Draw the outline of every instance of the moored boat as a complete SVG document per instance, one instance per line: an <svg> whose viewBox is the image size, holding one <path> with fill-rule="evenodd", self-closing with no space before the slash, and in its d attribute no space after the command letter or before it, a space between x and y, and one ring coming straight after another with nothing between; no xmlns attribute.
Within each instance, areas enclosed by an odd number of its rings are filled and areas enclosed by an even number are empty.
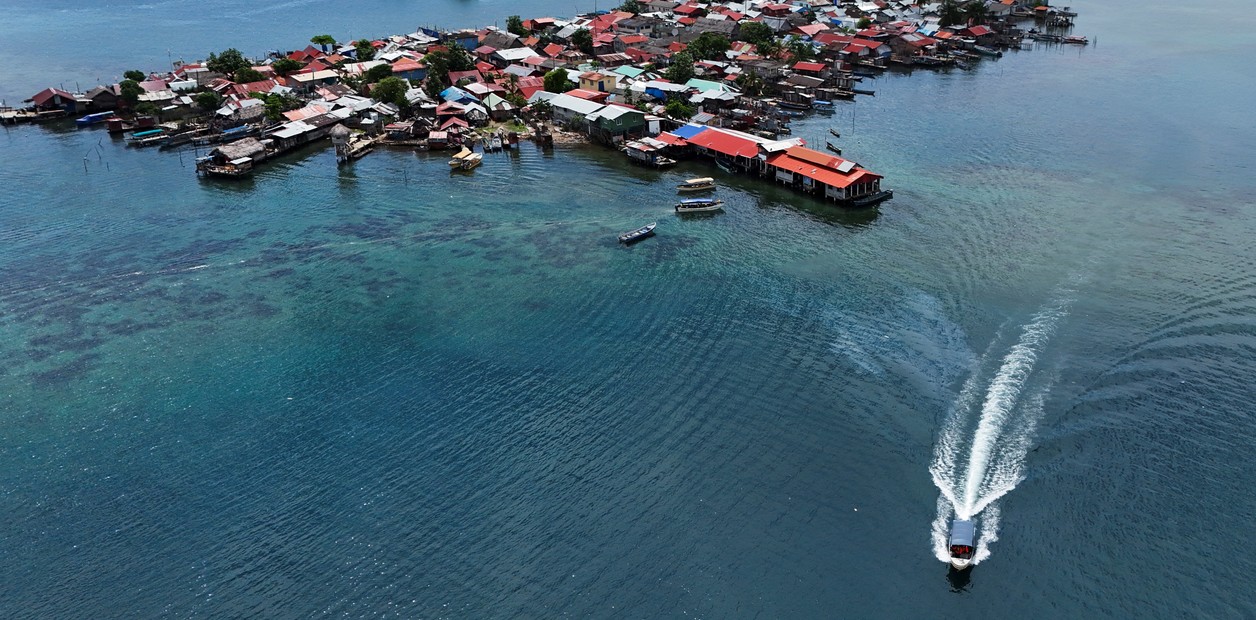
<svg viewBox="0 0 1256 620"><path fill-rule="evenodd" d="M701 198L684 200L674 206L677 213L690 213L711 212L721 210L724 201L719 199Z"/></svg>
<svg viewBox="0 0 1256 620"><path fill-rule="evenodd" d="M677 186L678 191L683 192L690 192L712 190L716 187L714 179L710 177L700 177L687 180Z"/></svg>
<svg viewBox="0 0 1256 620"><path fill-rule="evenodd" d="M459 152L452 156L448 163L451 168L460 168L466 158L473 154L472 150L463 147Z"/></svg>
<svg viewBox="0 0 1256 620"><path fill-rule="evenodd" d="M1085 36L1075 35L1071 35L1067 36L1064 36L1061 43L1068 44L1088 45L1088 40Z"/></svg>
<svg viewBox="0 0 1256 620"><path fill-rule="evenodd" d="M150 146L158 144L166 139L166 133L164 129L158 128L133 133L127 140L129 146L142 147Z"/></svg>
<svg viewBox="0 0 1256 620"><path fill-rule="evenodd" d="M471 154L463 158L459 167L460 170L470 170L478 166L482 163L483 157L482 153L471 153Z"/></svg>
<svg viewBox="0 0 1256 620"><path fill-rule="evenodd" d="M658 223L651 223L640 228L618 235L619 242L626 244L631 244L647 237L652 236Z"/></svg>
<svg viewBox="0 0 1256 620"><path fill-rule="evenodd" d="M840 156L842 153L842 149L834 144L832 141L826 141L826 148L831 151Z"/></svg>
<svg viewBox="0 0 1256 620"><path fill-rule="evenodd" d="M948 546L951 566L957 570L963 570L971 566L975 554L974 539L975 529L974 524L971 520L953 519Z"/></svg>
<svg viewBox="0 0 1256 620"><path fill-rule="evenodd" d="M108 112L104 112L89 114L75 120L76 125L81 127L88 126L104 122L114 116L114 112L110 111Z"/></svg>

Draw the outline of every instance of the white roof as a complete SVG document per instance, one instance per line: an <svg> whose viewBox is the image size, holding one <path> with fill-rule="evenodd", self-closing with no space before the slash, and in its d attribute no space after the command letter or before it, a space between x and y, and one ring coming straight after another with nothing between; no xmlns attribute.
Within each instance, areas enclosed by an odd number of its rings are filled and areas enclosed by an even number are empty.
<svg viewBox="0 0 1256 620"><path fill-rule="evenodd" d="M314 129L315 128L301 121L293 121L283 125L283 128L271 134L271 137L283 139L294 137Z"/></svg>
<svg viewBox="0 0 1256 620"><path fill-rule="evenodd" d="M608 105L593 113L587 115L586 120L595 121L599 118L615 119L626 114L639 111L634 109L616 105Z"/></svg>
<svg viewBox="0 0 1256 620"><path fill-rule="evenodd" d="M553 107L569 110L582 115L589 115L599 110L604 106L602 104L565 94L559 94L551 99L549 102Z"/></svg>
<svg viewBox="0 0 1256 620"><path fill-rule="evenodd" d="M510 61L521 61L534 56L540 56L537 52L528 47L519 47L521 48L502 49L496 50L495 54L504 59Z"/></svg>

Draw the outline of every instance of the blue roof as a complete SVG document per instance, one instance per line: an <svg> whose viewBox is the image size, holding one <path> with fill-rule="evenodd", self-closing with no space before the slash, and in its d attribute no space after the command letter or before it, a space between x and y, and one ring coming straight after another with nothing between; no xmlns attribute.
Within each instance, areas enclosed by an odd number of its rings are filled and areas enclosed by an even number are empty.
<svg viewBox="0 0 1256 620"><path fill-rule="evenodd" d="M692 138L702 132L708 129L708 126L689 124L687 124L679 128L670 132L671 133L687 140Z"/></svg>
<svg viewBox="0 0 1256 620"><path fill-rule="evenodd" d="M480 101L475 96L468 92L452 85L440 93L441 98L447 101L456 101L460 102L465 101L476 102Z"/></svg>

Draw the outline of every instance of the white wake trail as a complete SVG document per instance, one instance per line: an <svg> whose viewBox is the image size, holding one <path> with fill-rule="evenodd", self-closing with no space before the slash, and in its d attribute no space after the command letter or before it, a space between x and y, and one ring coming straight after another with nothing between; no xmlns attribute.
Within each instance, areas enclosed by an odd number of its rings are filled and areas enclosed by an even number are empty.
<svg viewBox="0 0 1256 620"><path fill-rule="evenodd" d="M1023 329L1019 339L999 361L999 365L982 396L982 363L969 376L941 427L929 473L939 490L937 513L931 528L931 540L935 555L942 561L949 561L947 545L951 518L974 519L980 515L977 523L979 534L974 564L989 557L991 545L998 540L1000 511L996 502L1017 486L1025 477L1024 465L1037 425L1043 414L1049 384L1037 390L1028 398L1022 398L1040 356L1071 303L1066 296L1040 310Z"/></svg>

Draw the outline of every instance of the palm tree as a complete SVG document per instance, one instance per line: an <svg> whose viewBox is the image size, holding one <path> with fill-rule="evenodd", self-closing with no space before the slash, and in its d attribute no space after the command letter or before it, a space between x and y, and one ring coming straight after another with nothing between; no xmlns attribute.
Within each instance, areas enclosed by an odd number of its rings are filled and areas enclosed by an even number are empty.
<svg viewBox="0 0 1256 620"><path fill-rule="evenodd" d="M957 0L944 0L940 10L940 26L947 27L965 23L965 15L964 10Z"/></svg>
<svg viewBox="0 0 1256 620"><path fill-rule="evenodd" d="M964 6L964 12L971 24L975 25L984 23L988 16L988 8L983 0L972 0Z"/></svg>

